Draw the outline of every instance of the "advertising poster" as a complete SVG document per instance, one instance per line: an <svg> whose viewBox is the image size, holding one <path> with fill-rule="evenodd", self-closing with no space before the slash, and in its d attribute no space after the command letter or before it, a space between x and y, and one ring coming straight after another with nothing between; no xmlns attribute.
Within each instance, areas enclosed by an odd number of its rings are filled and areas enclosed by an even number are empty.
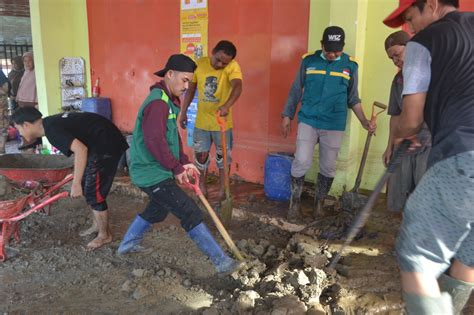
<svg viewBox="0 0 474 315"><path fill-rule="evenodd" d="M189 56L195 60L203 56L207 56L208 36L208 11L207 0L181 0L180 23L180 52Z"/></svg>

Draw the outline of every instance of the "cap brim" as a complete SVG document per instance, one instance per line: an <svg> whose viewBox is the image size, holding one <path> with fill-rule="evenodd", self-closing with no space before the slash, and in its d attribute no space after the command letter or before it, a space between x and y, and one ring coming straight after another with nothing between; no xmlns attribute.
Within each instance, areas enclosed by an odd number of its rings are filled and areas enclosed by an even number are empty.
<svg viewBox="0 0 474 315"><path fill-rule="evenodd" d="M338 52L343 51L344 45L344 43L338 42L330 42L328 43L323 43L325 51L332 52Z"/></svg>
<svg viewBox="0 0 474 315"><path fill-rule="evenodd" d="M383 21L384 24L392 28L396 28L399 27L405 23L405 22L403 18L403 14L407 9L413 5L414 4L409 2L402 5L401 5L386 18Z"/></svg>
<svg viewBox="0 0 474 315"><path fill-rule="evenodd" d="M159 77L163 77L165 76L167 71L169 70L165 68L165 69L160 70L154 73L155 75Z"/></svg>

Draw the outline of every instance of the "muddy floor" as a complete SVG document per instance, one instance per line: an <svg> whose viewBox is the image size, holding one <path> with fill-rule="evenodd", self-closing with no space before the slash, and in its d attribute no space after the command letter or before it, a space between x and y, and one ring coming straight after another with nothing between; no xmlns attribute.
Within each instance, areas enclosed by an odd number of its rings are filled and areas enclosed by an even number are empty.
<svg viewBox="0 0 474 315"><path fill-rule="evenodd" d="M327 270L326 266L341 244L340 233L352 218L351 214L329 213L328 219L305 230L303 224L292 224L283 219L288 204L266 200L261 186L234 182L234 218L229 232L247 259L247 267L237 274L222 278L216 276L211 264L186 236L176 219L170 215L163 223L155 225L145 238L144 245L154 250L149 253L121 256L115 254L120 240L134 216L144 208L146 200L129 185L126 178L121 178L109 199L112 231L115 240L112 245L92 252L86 251L85 246L91 238L78 237L79 232L89 226L90 220L83 200L62 200L54 205L50 216L39 214L29 216L21 224L21 244L12 243L8 248L8 260L0 264L0 312L12 314L217 314L402 314L398 273L393 247L400 220L383 210L383 198L378 204L365 230L345 253L335 273ZM217 195L216 184L211 184L210 195L211 205ZM305 209L310 209L311 199L306 197ZM338 208L336 203L329 202L328 208ZM219 235L209 220L214 235Z"/></svg>

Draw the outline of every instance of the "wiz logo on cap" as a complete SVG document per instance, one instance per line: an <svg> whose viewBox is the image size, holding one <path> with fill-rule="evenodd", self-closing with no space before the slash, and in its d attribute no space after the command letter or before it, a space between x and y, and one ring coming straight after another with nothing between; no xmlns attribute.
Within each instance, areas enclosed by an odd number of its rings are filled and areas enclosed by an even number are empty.
<svg viewBox="0 0 474 315"><path fill-rule="evenodd" d="M345 36L344 30L340 27L336 26L330 26L325 29L321 42L324 47L325 50L329 52L338 52L343 51Z"/></svg>

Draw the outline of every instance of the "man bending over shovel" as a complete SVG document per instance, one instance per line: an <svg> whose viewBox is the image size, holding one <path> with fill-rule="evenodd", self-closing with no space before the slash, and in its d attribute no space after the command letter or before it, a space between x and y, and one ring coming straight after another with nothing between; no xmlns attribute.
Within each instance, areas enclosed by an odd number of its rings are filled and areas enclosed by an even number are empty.
<svg viewBox="0 0 474 315"><path fill-rule="evenodd" d="M407 43L404 67L403 107L394 136L396 144L402 138L412 139L414 148L421 147L415 136L419 133L425 120L432 135L432 146L428 161L427 171L406 203L402 224L397 242L397 254L400 266L403 295L408 314L424 315L431 314L460 314L470 297L474 283L474 76L474 13L457 11L459 0L400 0L400 5L384 22L388 27L399 27L405 22L416 35Z"/></svg>
<svg viewBox="0 0 474 315"><path fill-rule="evenodd" d="M129 227L118 250L119 254L144 251L140 244L146 231L155 223L163 221L170 212L180 219L182 227L203 253L208 256L218 272L226 274L232 272L238 268L239 264L226 255L214 238L203 221L202 214L196 203L177 185L176 180L181 184L189 182L188 176L199 172L183 151L181 139L179 135L177 121L180 110L179 96L186 91L193 76L196 66L193 60L184 55L177 54L170 57L164 69L154 73L164 79L153 85L148 96L140 107L133 134L130 171L132 182L147 194L150 200L144 211L136 217Z"/></svg>
<svg viewBox="0 0 474 315"><path fill-rule="evenodd" d="M113 241L108 222L108 209L106 198L110 190L120 158L128 147L127 143L118 128L109 120L97 114L91 113L64 113L42 118L42 114L35 107L24 107L19 109L13 114L12 119L21 136L28 142L32 142L45 135L49 142L67 156L74 154L74 177L71 189L71 197L76 198L84 195L87 203L93 212L93 224L89 229L80 233L81 237L98 232L98 236L86 245L90 249L95 249Z"/></svg>

